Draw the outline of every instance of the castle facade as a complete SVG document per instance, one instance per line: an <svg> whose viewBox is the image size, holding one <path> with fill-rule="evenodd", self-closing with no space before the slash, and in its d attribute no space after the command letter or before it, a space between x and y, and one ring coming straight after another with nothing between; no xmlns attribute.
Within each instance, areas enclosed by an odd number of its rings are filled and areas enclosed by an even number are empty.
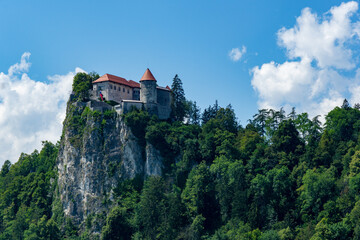
<svg viewBox="0 0 360 240"><path fill-rule="evenodd" d="M114 107L120 114L130 111L132 108L145 109L151 114L155 114L161 119L167 119L170 117L171 109L171 90L168 86L164 87L157 86L157 81L149 69L147 69L140 80L140 83L113 75L109 74L105 74L93 82L93 88L92 95L96 99L100 98L100 95L108 101L114 101L120 103Z"/></svg>

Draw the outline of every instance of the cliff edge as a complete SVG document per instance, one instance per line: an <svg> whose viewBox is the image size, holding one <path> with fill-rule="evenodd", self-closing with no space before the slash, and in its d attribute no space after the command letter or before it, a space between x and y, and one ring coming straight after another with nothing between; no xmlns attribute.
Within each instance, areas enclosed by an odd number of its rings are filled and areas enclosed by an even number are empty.
<svg viewBox="0 0 360 240"><path fill-rule="evenodd" d="M71 219L74 224L83 228L86 219L91 216L94 223L92 229L93 233L100 233L101 229L104 224L104 218L100 216L107 212L113 205L113 189L117 187L120 182L126 179L141 178L152 175L161 175L162 171L163 159L158 150L148 143L140 143L126 124L123 118L109 107L100 111L89 108L89 104L79 101L73 103L70 98L67 108L67 114L64 123L63 130L57 162L58 174L58 197L63 207L65 219Z"/></svg>

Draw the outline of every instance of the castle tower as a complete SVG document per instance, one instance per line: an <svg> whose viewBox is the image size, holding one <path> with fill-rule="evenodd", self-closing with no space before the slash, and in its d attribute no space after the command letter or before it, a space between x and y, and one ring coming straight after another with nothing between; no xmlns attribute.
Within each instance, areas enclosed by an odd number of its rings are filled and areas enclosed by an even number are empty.
<svg viewBox="0 0 360 240"><path fill-rule="evenodd" d="M140 89L141 87L140 94L140 101L141 101L146 104L156 104L157 102L157 88L156 80L150 70L147 67L147 69L142 77L140 81Z"/></svg>

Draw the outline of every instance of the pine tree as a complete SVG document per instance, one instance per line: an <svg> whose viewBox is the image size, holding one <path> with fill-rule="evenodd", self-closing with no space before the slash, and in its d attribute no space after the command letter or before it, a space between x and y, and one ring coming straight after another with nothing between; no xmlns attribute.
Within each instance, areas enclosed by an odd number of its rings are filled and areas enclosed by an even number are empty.
<svg viewBox="0 0 360 240"><path fill-rule="evenodd" d="M183 121L184 118L186 113L186 102L184 90L183 88L181 79L179 78L177 74L176 74L173 80L172 87L172 105L171 103L172 110L171 119L175 121Z"/></svg>
<svg viewBox="0 0 360 240"><path fill-rule="evenodd" d="M187 101L187 116L189 119L189 123L192 124L200 125L200 118L201 114L200 112L200 108L197 106L196 101Z"/></svg>
<svg viewBox="0 0 360 240"><path fill-rule="evenodd" d="M217 113L218 112L220 107L219 108L218 101L216 100L214 105L212 106L210 106L204 110L204 111L201 118L202 122L202 125L206 124L209 120L216 117Z"/></svg>
<svg viewBox="0 0 360 240"><path fill-rule="evenodd" d="M343 109L350 109L351 107L348 101L346 100L348 99L344 99L343 103L341 107Z"/></svg>
<svg viewBox="0 0 360 240"><path fill-rule="evenodd" d="M354 109L360 110L360 104L359 103L355 103L354 105Z"/></svg>

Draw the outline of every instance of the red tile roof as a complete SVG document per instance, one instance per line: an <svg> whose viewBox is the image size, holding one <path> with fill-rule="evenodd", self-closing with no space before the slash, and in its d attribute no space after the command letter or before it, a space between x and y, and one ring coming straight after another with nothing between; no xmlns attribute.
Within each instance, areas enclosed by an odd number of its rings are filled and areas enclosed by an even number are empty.
<svg viewBox="0 0 360 240"><path fill-rule="evenodd" d="M128 86L134 88L134 87L139 88L140 88L140 84L134 81L130 80L129 81L124 78L119 77L114 75L109 74L105 74L93 82L94 83L104 82L109 81L120 84Z"/></svg>
<svg viewBox="0 0 360 240"><path fill-rule="evenodd" d="M157 86L156 88L161 90L170 91L171 91L171 90L165 87L163 87Z"/></svg>
<svg viewBox="0 0 360 240"><path fill-rule="evenodd" d="M140 80L141 81L149 80L156 81L155 77L153 75L149 69L148 67L144 74Z"/></svg>
<svg viewBox="0 0 360 240"><path fill-rule="evenodd" d="M132 87L136 88L140 88L140 84L139 83L132 80L127 81L130 82L128 83L132 85Z"/></svg>

